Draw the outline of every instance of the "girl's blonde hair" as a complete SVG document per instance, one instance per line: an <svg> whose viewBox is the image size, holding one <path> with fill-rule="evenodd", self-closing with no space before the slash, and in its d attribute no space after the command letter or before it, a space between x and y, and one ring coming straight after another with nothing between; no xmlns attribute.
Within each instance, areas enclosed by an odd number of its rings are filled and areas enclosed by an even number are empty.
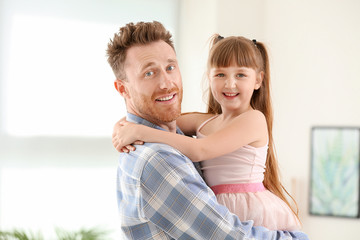
<svg viewBox="0 0 360 240"><path fill-rule="evenodd" d="M224 38L217 34L212 37L211 48L209 54L207 66L208 72L211 68L218 67L228 67L234 62L239 66L246 67L254 69L258 73L263 72L264 75L261 87L257 90L255 90L251 99L250 104L252 108L261 111L266 117L269 140L268 147L268 151L266 163L266 169L264 175L264 181L263 183L266 188L284 201L291 209L299 220L297 203L280 182L280 173L276 157L274 144L272 136L273 116L272 106L270 92L270 76L269 61L267 51L263 43L252 40L239 36L237 37L233 36ZM208 113L217 114L221 114L222 112L220 104L215 99L212 94L211 89L209 89L208 104ZM293 201L296 207L291 206L286 197L286 193Z"/></svg>

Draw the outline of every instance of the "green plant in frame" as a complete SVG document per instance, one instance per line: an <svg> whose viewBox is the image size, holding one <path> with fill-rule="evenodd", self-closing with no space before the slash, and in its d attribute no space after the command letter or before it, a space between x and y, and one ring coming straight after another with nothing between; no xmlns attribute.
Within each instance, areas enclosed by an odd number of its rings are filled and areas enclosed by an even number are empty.
<svg viewBox="0 0 360 240"><path fill-rule="evenodd" d="M16 230L8 231L0 231L0 240L44 240L43 235L42 237L41 233L34 234L33 232L27 232L22 230L14 229Z"/></svg>
<svg viewBox="0 0 360 240"><path fill-rule="evenodd" d="M56 240L104 240L109 239L107 235L108 235L108 232L101 230L97 228L83 229L78 230L80 231L74 231L72 232L68 231L58 228L56 228L56 233L57 237ZM42 235L41 233L33 234L35 233L14 229L16 230L8 231L0 231L0 240L43 240L45 239Z"/></svg>
<svg viewBox="0 0 360 240"><path fill-rule="evenodd" d="M310 213L317 215L323 215L349 217L359 217L359 144L359 128L313 128L312 134L312 155L311 186Z"/></svg>
<svg viewBox="0 0 360 240"><path fill-rule="evenodd" d="M107 235L107 232L94 228L95 229L80 229L79 231L75 232L71 232L65 231L61 229L57 228L56 231L56 235L57 233L58 240L104 240L106 235Z"/></svg>

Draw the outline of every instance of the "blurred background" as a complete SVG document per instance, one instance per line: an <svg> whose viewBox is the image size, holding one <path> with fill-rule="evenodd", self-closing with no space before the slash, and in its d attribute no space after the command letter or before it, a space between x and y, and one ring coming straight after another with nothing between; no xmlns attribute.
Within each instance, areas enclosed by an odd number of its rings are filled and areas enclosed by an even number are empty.
<svg viewBox="0 0 360 240"><path fill-rule="evenodd" d="M55 226L70 230L77 230L83 227L97 227L110 231L111 239L120 239L116 197L116 170L118 153L112 148L111 137L113 124L125 114L124 101L116 92L113 86L114 76L106 61L105 51L109 40L120 27L129 22L158 20L173 34L183 79L184 88L183 111L205 111L203 78L208 50L208 40L212 34L219 33L224 36L240 35L263 42L267 45L270 57L274 111L274 137L284 185L297 200L304 231L313 239L352 239L360 234L360 219L313 216L309 214L310 151L311 131L312 126L360 126L360 60L360 33L358 25L360 21L360 2L356 0L196 0L131 0L64 0L60 1L30 0L0 0L0 230L19 228L36 232L40 230L47 239L53 239Z"/></svg>

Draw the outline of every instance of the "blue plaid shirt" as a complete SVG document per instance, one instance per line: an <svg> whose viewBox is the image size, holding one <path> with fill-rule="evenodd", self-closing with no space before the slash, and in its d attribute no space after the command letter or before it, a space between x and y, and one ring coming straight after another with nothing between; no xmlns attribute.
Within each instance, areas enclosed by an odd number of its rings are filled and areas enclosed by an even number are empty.
<svg viewBox="0 0 360 240"><path fill-rule="evenodd" d="M252 221L240 222L237 216L229 212L227 208L217 203L215 195L201 177L190 160L177 150L165 144L153 143L146 143L142 145L137 145L136 150L129 153L121 153L118 166L117 185L118 208L121 220L121 228L125 238L139 240L144 239L214 239L218 240L227 239L309 239L303 232L296 232L270 231L262 227L252 227ZM126 120L159 129L163 129L135 115L129 114ZM182 134L179 128L177 133Z"/></svg>

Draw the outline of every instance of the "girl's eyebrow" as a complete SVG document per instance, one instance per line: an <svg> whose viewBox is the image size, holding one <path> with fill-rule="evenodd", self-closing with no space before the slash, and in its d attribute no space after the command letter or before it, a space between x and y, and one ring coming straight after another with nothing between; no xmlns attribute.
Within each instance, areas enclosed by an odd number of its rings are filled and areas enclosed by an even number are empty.
<svg viewBox="0 0 360 240"><path fill-rule="evenodd" d="M229 67L213 67L212 69L215 71L222 71L228 68ZM237 70L241 70L246 71L250 68L242 66L240 67L236 67L235 69Z"/></svg>

